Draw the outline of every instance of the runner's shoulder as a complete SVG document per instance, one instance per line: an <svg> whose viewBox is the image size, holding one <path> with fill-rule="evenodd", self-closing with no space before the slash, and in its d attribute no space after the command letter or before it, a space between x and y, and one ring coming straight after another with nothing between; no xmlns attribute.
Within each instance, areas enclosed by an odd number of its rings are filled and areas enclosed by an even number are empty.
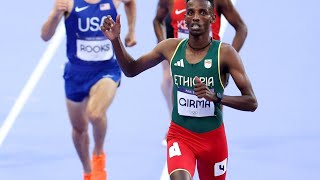
<svg viewBox="0 0 320 180"><path fill-rule="evenodd" d="M160 45L164 47L168 50L171 49L175 49L182 40L183 40L185 39L177 38L170 38L166 39L160 42L159 44L162 44Z"/></svg>

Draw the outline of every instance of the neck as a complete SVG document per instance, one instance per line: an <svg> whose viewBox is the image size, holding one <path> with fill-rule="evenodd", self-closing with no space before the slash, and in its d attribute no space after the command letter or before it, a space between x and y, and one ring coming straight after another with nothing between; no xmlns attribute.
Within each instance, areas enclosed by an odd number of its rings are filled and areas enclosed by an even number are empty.
<svg viewBox="0 0 320 180"><path fill-rule="evenodd" d="M189 39L188 41L188 45L191 49L195 51L199 51L203 50L207 47L212 43L212 39L211 36L207 44L200 46L193 46L189 43Z"/></svg>
<svg viewBox="0 0 320 180"><path fill-rule="evenodd" d="M102 0L86 0L84 1L90 4L96 4L100 2Z"/></svg>

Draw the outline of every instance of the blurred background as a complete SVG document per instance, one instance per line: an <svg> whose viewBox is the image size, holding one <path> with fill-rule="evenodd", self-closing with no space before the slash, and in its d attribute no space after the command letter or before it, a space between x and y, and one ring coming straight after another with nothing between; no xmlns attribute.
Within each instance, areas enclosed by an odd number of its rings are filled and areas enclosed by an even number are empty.
<svg viewBox="0 0 320 180"><path fill-rule="evenodd" d="M308 1L304 6L302 1L277 0L259 1L237 0L236 7L247 25L249 34L240 54L260 105L255 113L238 111L228 107L224 108L224 119L229 145L228 180L318 180L320 165L320 119L318 114L320 97L320 59L318 53L320 49L318 45L320 28L318 11L320 3L315 0ZM66 111L62 76L64 63L67 61L65 53L65 36L59 37L63 40L57 44L43 42L40 37L40 30L54 4L54 0L44 1L29 0L16 2L4 1L0 13L1 20L0 71L0 153L0 180L51 180L56 179L69 180L82 179L82 168L72 143L71 128ZM160 84L162 77L162 69L160 65L132 79L123 76L121 84L108 114L108 131L106 142L108 179L115 180L146 180L167 179L162 172L165 165L165 147L160 144L167 130L169 113L160 89ZM126 49L136 58L153 48L157 42L154 34L152 22L156 12L157 0L137 0L137 14L136 35L138 43L135 47ZM228 25L222 41L230 43L234 35L234 29ZM122 5L118 10L122 17L122 38L127 31L125 14ZM238 95L239 92L232 81L224 93L228 95ZM10 122L11 126L4 122Z"/></svg>

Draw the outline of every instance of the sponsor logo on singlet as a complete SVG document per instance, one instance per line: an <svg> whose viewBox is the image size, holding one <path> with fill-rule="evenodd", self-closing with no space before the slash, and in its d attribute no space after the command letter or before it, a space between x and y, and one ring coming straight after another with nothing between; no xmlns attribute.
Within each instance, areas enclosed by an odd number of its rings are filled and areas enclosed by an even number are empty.
<svg viewBox="0 0 320 180"><path fill-rule="evenodd" d="M179 9L181 10L177 9L175 11L176 16L177 15L178 15L186 11L186 9Z"/></svg>
<svg viewBox="0 0 320 180"><path fill-rule="evenodd" d="M82 60L89 61L101 61L108 60L112 59L113 55L114 55L112 45L109 39L95 39L85 40L77 39L76 44L77 42L77 57Z"/></svg>
<svg viewBox="0 0 320 180"><path fill-rule="evenodd" d="M89 6L88 4L88 6L80 7L77 6L75 9L76 12L80 12L85 10L90 7Z"/></svg>
<svg viewBox="0 0 320 180"><path fill-rule="evenodd" d="M181 59L175 63L174 62L174 66L183 67L184 67L184 63L183 59Z"/></svg>

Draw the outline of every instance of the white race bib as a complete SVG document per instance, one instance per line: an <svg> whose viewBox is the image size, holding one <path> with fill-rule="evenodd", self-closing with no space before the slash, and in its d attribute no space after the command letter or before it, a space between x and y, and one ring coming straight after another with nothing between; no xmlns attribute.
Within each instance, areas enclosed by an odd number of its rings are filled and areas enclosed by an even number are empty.
<svg viewBox="0 0 320 180"><path fill-rule="evenodd" d="M223 175L226 171L227 169L227 157L226 159L220 162L215 163L214 168L214 173L215 177Z"/></svg>
<svg viewBox="0 0 320 180"><path fill-rule="evenodd" d="M214 112L215 108L214 103L209 101L208 101L204 98L199 99L195 94L193 90L189 90L184 88L179 87L177 93L177 101L178 111L179 115L186 116L196 117L200 117L215 116Z"/></svg>
<svg viewBox="0 0 320 180"><path fill-rule="evenodd" d="M111 40L106 39L102 40L83 40L77 39L77 57L82 60L87 61L103 61L112 59L112 58L114 54L112 45L110 41Z"/></svg>

